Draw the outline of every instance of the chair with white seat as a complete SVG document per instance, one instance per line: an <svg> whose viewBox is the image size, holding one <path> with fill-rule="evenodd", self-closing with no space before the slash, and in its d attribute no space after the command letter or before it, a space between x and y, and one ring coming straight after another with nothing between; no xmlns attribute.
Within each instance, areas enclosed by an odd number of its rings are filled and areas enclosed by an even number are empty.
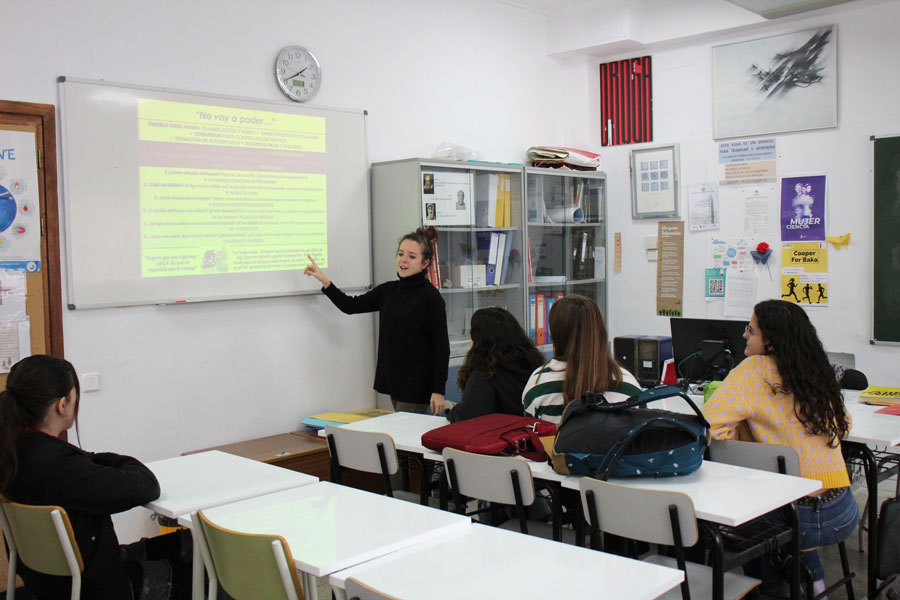
<svg viewBox="0 0 900 600"><path fill-rule="evenodd" d="M673 547L675 558L656 554L644 559L648 562L682 570L685 574L685 579L681 586L659 597L666 600L700 598L712 598L713 571L711 567L686 561L684 548L694 546L700 538L693 502L690 497L680 492L640 489L584 477L580 481L582 506L590 527L592 548L600 550L600 532L654 544ZM760 580L731 572L724 572L724 599L729 600L743 597L760 584Z"/></svg>
<svg viewBox="0 0 900 600"><path fill-rule="evenodd" d="M401 600L394 596L388 595L375 589L370 587L356 579L351 577L345 581L345 592L348 600Z"/></svg>
<svg viewBox="0 0 900 600"><path fill-rule="evenodd" d="M204 547L200 548L208 560L207 566L209 573L211 590L215 590L215 582L220 583L223 589L236 600L254 600L258 598L273 600L303 600L304 596L301 583L294 566L294 561L287 541L281 536L243 533L220 527L208 519L201 510L194 513L192 519L195 528L201 528Z"/></svg>
<svg viewBox="0 0 900 600"><path fill-rule="evenodd" d="M495 456L470 453L446 447L442 453L446 467L447 475L459 513L464 514L466 502L465 498L474 499L515 507L518 518L507 520L499 525L502 529L512 530L574 544L575 538L574 533L571 529L562 530L559 515L559 503L555 498L552 503L554 516L551 524L526 518L525 508L532 505L537 497L531 469L526 461L517 457Z"/></svg>
<svg viewBox="0 0 900 600"><path fill-rule="evenodd" d="M327 424L325 429L330 455L332 481L342 485L342 472L344 468L382 475L386 494L391 497L427 505L427 478L424 473L420 474L421 489L418 494L401 490L394 490L390 477L399 472L400 464L395 444L390 434L353 430Z"/></svg>
<svg viewBox="0 0 900 600"><path fill-rule="evenodd" d="M732 440L713 440L709 447L710 460L718 462L800 477L801 475L799 456L791 446ZM845 541L837 543L844 576L818 595L813 594L811 576L807 569L802 569L806 579L807 600L825 596L842 585L846 587L847 597L851 600L855 598L852 582L855 575L850 569Z"/></svg>
<svg viewBox="0 0 900 600"><path fill-rule="evenodd" d="M9 546L9 576L7 592L7 600L14 600L16 571L19 560L32 570L46 575L65 576L72 577L71 600L79 600L81 593L81 577L84 567L83 561L66 510L57 506L35 506L3 501L0 511L0 522Z"/></svg>

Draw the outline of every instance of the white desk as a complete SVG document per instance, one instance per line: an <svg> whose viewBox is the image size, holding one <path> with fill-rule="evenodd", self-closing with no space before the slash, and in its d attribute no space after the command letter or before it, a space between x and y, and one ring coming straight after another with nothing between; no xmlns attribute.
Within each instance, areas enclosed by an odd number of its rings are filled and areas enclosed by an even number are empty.
<svg viewBox="0 0 900 600"><path fill-rule="evenodd" d="M709 461L704 461L700 469L690 475L655 479L634 478L613 480L618 483L635 487L676 491L689 495L693 500L698 518L725 525L739 525L794 501L820 488L821 484L817 481L797 477L793 477ZM368 431L382 432L391 435L399 449L420 454L430 460L441 460L441 455L421 446L421 434L448 422L444 418L408 413L394 413L343 426ZM580 477L564 476L554 472L547 462L529 462L534 478L558 482L564 487L578 490Z"/></svg>
<svg viewBox="0 0 900 600"><path fill-rule="evenodd" d="M851 430L845 439L846 441L886 447L900 446L900 416L895 415L877 414L877 411L885 407L865 404L858 399L859 391L844 390L845 408L852 418Z"/></svg>
<svg viewBox="0 0 900 600"><path fill-rule="evenodd" d="M347 429L370 432L388 433L394 441L396 449L421 455L428 460L441 460L441 454L424 447L421 443L421 438L423 434L433 429L449 424L448 420L444 417L404 412L397 412L347 424L341 426ZM318 435L325 438L325 430L321 429Z"/></svg>
<svg viewBox="0 0 900 600"><path fill-rule="evenodd" d="M151 462L146 465L154 474L160 483L161 497L143 506L167 517L175 518L203 509L277 491L313 484L319 481L317 477L285 469L250 459L218 451L210 451ZM195 600L203 599L203 567L198 537L194 534L193 595Z"/></svg>
<svg viewBox="0 0 900 600"><path fill-rule="evenodd" d="M210 521L226 528L247 533L281 535L288 541L297 568L303 572L305 588L313 595L316 587L310 576L322 577L372 559L440 536L452 531L468 528L470 521L468 517L327 482L321 482L203 510ZM192 526L190 515L179 517L179 524Z"/></svg>
<svg viewBox="0 0 900 600"><path fill-rule="evenodd" d="M637 488L682 492L693 500L697 518L723 525L738 526L790 503L820 488L822 483L814 480L773 473L705 460L695 473L675 477L610 479L615 483ZM557 473L546 463L529 463L535 478L560 482L563 488L579 489L580 476L564 476Z"/></svg>
<svg viewBox="0 0 900 600"><path fill-rule="evenodd" d="M631 600L650 600L680 584L684 577L681 571L518 533L473 523L469 528L332 574L329 581L338 600L345 600L344 586L347 577L353 577L382 592L406 600L446 600L462 598L570 598L589 597Z"/></svg>
<svg viewBox="0 0 900 600"><path fill-rule="evenodd" d="M146 465L154 474L160 483L161 493L159 498L144 505L148 509L168 517L175 518L201 509L232 502L255 496L318 482L317 477L285 469L257 461L218 451L210 451L151 462Z"/></svg>

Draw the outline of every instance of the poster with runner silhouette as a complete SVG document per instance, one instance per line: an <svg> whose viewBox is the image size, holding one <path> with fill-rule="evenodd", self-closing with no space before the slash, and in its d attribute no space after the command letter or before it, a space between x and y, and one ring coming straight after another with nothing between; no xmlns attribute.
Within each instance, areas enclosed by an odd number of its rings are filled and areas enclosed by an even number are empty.
<svg viewBox="0 0 900 600"><path fill-rule="evenodd" d="M807 309L823 309L828 307L827 242L795 242L782 244L781 299L796 303Z"/></svg>

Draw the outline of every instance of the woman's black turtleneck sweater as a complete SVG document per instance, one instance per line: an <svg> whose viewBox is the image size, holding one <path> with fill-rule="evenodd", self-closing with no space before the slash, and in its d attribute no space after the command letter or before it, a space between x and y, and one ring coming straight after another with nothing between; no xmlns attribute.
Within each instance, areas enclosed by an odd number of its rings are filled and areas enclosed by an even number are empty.
<svg viewBox="0 0 900 600"><path fill-rule="evenodd" d="M432 393L444 394L448 371L449 345L445 303L438 290L427 280L424 271L415 275L383 283L366 293L355 297L348 296L333 284L322 290L337 308L347 314L379 311L379 335L374 389L398 401L428 405Z"/></svg>

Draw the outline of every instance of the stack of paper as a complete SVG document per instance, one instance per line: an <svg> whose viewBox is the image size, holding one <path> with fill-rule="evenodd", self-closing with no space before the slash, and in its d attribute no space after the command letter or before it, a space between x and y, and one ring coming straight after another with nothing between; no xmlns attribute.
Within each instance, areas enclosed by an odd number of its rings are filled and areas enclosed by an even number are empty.
<svg viewBox="0 0 900 600"><path fill-rule="evenodd" d="M342 425L367 419L391 413L392 411L377 409L364 409L355 411L343 412L330 412L320 413L306 418L301 421L302 424L314 429L321 429L328 425Z"/></svg>

